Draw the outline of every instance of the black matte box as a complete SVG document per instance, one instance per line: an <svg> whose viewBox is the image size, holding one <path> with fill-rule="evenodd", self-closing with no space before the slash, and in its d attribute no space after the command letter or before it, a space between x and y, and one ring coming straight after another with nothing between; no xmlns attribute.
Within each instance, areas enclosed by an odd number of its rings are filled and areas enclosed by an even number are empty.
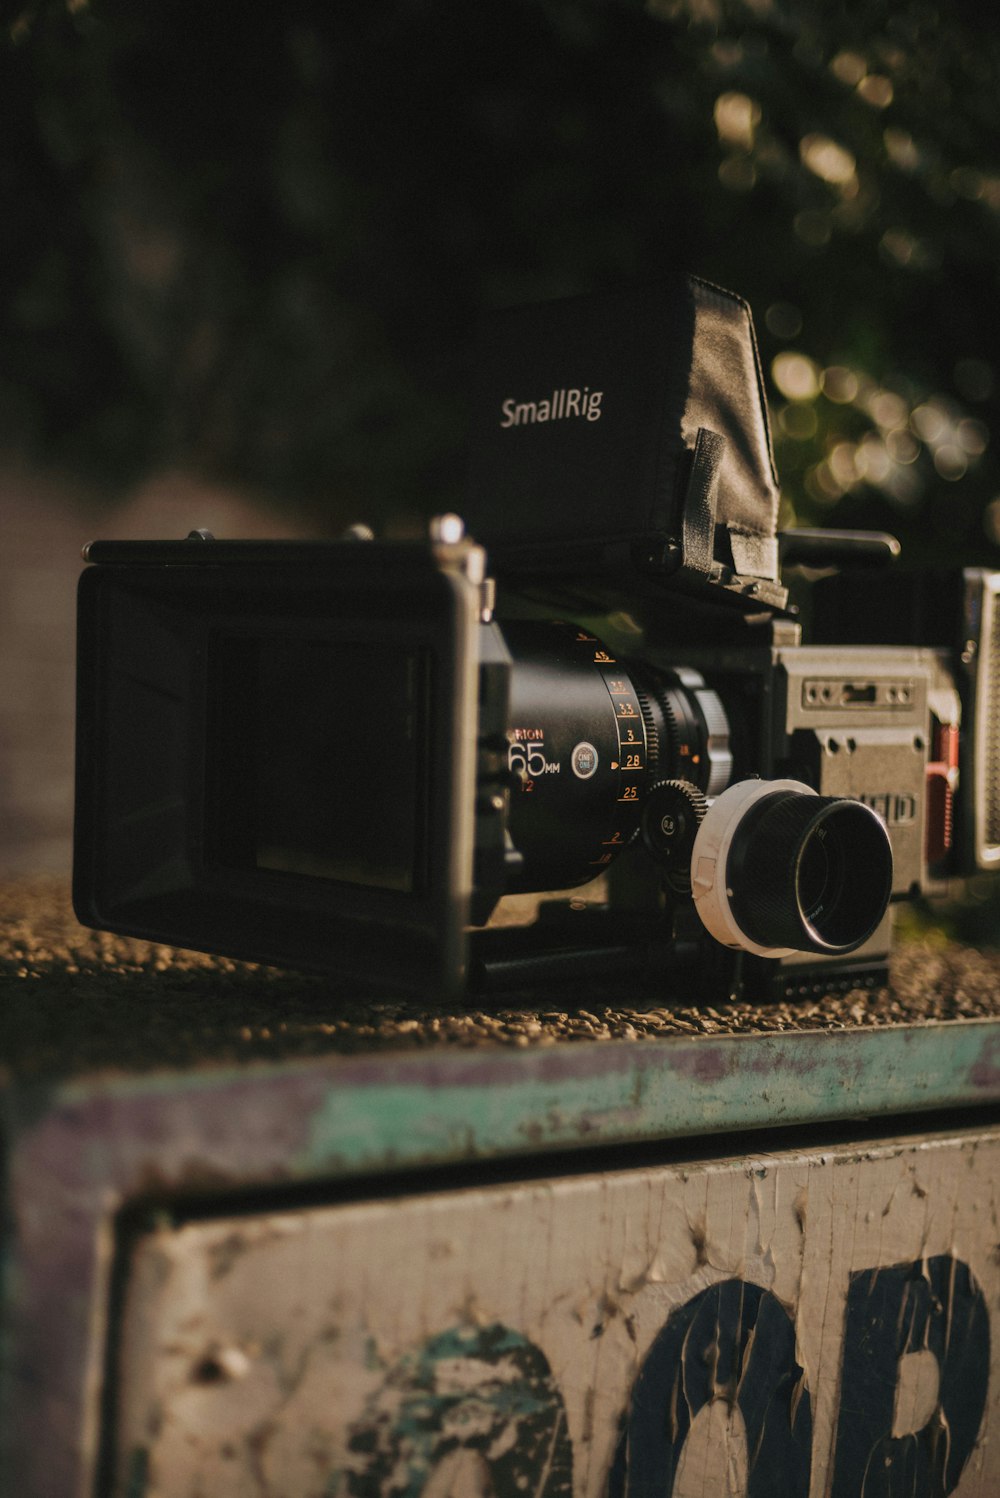
<svg viewBox="0 0 1000 1498"><path fill-rule="evenodd" d="M338 971L346 978L444 990L460 982L471 862L471 806L474 790L470 653L475 649L474 589L439 565L429 548L390 544L189 542L94 543L78 594L78 699L73 898L82 923L128 935L255 960ZM414 886L410 892L273 871L234 856L223 827L240 778L232 748L251 727L245 690L230 644L304 641L330 646L330 660L374 641L386 649L419 652L429 672L420 734ZM337 696L346 742L358 744L350 781L331 783L331 795L371 800L380 797L380 682L372 679L360 701L342 691L334 667L312 689Z"/></svg>
<svg viewBox="0 0 1000 1498"><path fill-rule="evenodd" d="M776 531L778 496L760 368L749 308L739 297L686 276L654 286L495 313L483 329L477 361L469 497L465 512L471 531L499 562L530 556L566 571L607 545L680 537L690 457L699 429L706 428L726 439L716 498L715 558L740 573L777 579ZM583 394L600 393L599 417L587 419ZM581 412L572 414L571 391L581 392Z"/></svg>

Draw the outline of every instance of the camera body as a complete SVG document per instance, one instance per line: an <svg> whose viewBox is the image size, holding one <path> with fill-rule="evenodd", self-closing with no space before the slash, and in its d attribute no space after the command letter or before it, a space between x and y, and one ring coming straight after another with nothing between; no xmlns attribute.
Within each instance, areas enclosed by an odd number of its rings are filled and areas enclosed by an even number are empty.
<svg viewBox="0 0 1000 1498"><path fill-rule="evenodd" d="M881 573L871 602L851 572L883 563L895 549L889 537L776 531L777 487L752 324L745 303L688 278L648 292L524 311L497 320L482 344L469 507L475 542L452 516L435 523L424 542L226 543L195 532L186 542L92 543L79 591L77 801L73 896L80 920L97 927L249 959L332 970L353 981L428 994L600 982L645 1003L691 976L701 997L819 993L885 979L892 903L1000 860L995 711L997 576L973 570L944 581L906 580L890 609ZM814 641L805 645L779 567L784 559L845 574L816 589ZM907 639L886 644L886 620L906 618Z"/></svg>

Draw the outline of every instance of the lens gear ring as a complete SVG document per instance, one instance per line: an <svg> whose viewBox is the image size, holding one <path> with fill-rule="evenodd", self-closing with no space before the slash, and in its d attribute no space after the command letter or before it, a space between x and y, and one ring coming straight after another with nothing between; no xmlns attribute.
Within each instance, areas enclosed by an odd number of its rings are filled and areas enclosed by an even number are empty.
<svg viewBox="0 0 1000 1498"><path fill-rule="evenodd" d="M644 689L637 686L635 692L644 724L646 743L647 766L652 773L659 767L660 747L660 736L648 694Z"/></svg>
<svg viewBox="0 0 1000 1498"><path fill-rule="evenodd" d="M641 819L641 835L647 850L663 869L669 887L678 895L689 895L691 891L690 870L692 852L699 828L708 810L708 799L697 786L683 779L662 779L653 783L648 790Z"/></svg>

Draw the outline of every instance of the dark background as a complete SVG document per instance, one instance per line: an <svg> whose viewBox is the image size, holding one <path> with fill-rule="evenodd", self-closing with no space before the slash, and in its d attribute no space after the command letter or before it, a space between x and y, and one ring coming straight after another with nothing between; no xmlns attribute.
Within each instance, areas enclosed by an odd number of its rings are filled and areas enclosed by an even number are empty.
<svg viewBox="0 0 1000 1498"><path fill-rule="evenodd" d="M27 7L11 27L7 66L2 245L2 425L7 444L119 486L165 463L251 485L306 509L313 525L338 524L343 512L422 513L460 500L466 351L482 310L692 270L746 295L755 310L766 366L789 350L836 371L817 398L803 364L793 412L773 386L781 464L790 505L803 517L892 523L916 548L985 551L984 510L1000 489L989 433L995 415L1000 204L997 35L982 28L982 10L957 4L688 0L601 4L569 0L248 6L240 17L199 0L66 0Z"/></svg>
<svg viewBox="0 0 1000 1498"><path fill-rule="evenodd" d="M783 523L881 526L900 535L911 563L957 559L1000 566L998 294L1000 267L1000 31L968 2L830 4L823 0L650 0L650 4L546 0L251 4L239 12L193 0L40 0L4 11L0 231L0 497L7 539L0 624L13 643L0 685L9 703L39 693L58 792L47 793L45 865L64 859L67 818L73 576L79 544L95 533L183 535L192 524L214 524L225 534L324 534L358 518L404 533L429 513L462 506L464 408L475 324L484 310L692 270L743 294L755 310L785 497ZM9 782L22 811L37 779L39 734L23 714L7 739L23 746Z"/></svg>

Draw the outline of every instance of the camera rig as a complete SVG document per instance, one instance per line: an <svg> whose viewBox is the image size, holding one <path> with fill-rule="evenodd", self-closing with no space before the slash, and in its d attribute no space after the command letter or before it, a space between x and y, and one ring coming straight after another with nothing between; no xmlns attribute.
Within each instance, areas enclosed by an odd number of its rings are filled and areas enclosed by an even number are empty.
<svg viewBox="0 0 1000 1498"><path fill-rule="evenodd" d="M195 532L184 542L93 542L80 586L75 906L82 921L102 928L257 960L332 969L353 980L428 993L598 979L651 995L690 972L704 995L815 993L884 979L890 940L889 906L960 870L992 868L1000 856L995 638L997 577L980 571L910 588L912 638L883 643L884 607L865 607L853 573L887 562L899 548L884 535L776 531L778 491L752 321L743 301L690 277L649 291L522 310L496 318L481 344L468 515L475 541L448 515L421 541L232 542ZM782 562L848 570L817 609L817 641L805 646L780 570ZM839 606L852 620L850 640L829 634Z"/></svg>

